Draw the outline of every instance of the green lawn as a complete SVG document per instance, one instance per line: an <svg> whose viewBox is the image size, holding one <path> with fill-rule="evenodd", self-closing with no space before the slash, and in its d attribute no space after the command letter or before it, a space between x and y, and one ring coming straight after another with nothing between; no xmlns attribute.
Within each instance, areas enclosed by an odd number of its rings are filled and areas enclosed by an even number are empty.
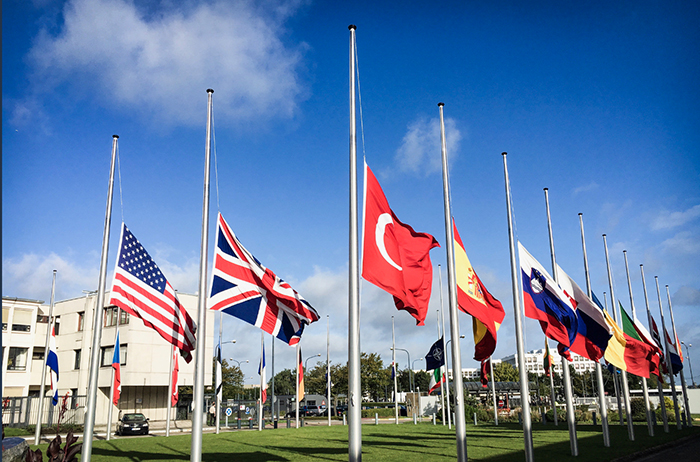
<svg viewBox="0 0 700 462"><path fill-rule="evenodd" d="M203 434L203 462L238 460L245 461L342 461L348 458L347 439L348 427L339 426L327 427L320 426L278 430L225 432L220 434ZM541 425L535 424L533 434L536 461L564 460L600 462L608 460L691 435L700 436L700 428L696 427L679 431L672 427L669 434L665 434L662 427L656 427L656 437L649 437L646 426L635 425L636 442L628 441L626 426L611 425L611 448L603 448L601 428L583 424L578 427L579 458L570 456L570 446L566 426ZM363 459L370 461L399 461L454 460L456 453L454 434L445 427L425 424L403 424L398 426L389 424L362 426L362 445ZM92 462L190 460L191 435L185 434L168 437L125 438L93 442ZM486 423L477 427L467 425L467 444L469 460L478 461L524 461L522 430L517 424L506 424L496 427ZM47 445L40 446L44 454Z"/></svg>

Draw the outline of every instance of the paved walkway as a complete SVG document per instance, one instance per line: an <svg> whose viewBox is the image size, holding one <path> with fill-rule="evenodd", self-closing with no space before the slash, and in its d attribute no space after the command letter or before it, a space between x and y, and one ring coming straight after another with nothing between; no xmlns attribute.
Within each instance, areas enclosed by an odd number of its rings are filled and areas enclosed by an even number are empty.
<svg viewBox="0 0 700 462"><path fill-rule="evenodd" d="M627 456L618 459L614 462L685 462L700 461L700 436L691 436L654 448L652 448L641 453Z"/></svg>

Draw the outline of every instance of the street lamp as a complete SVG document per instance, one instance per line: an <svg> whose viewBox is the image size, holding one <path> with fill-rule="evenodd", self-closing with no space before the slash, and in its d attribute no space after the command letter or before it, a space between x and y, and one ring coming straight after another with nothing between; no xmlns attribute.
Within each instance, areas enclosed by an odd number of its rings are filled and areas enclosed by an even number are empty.
<svg viewBox="0 0 700 462"><path fill-rule="evenodd" d="M426 358L422 357L421 358L414 360L411 364L411 374L414 374L414 372L413 372L415 368L414 365L416 361L421 361L425 359ZM412 387L411 391L413 392L415 391L413 387L414 387L415 384L413 379L411 382L411 387Z"/></svg>
<svg viewBox="0 0 700 462"><path fill-rule="evenodd" d="M319 352L318 354L310 356L311 357L306 358L304 365L305 371L308 371L308 368L307 363L309 359L316 357L320 357L321 355Z"/></svg>
<svg viewBox="0 0 700 462"><path fill-rule="evenodd" d="M240 371L241 368L241 361L236 360L232 358L229 358L229 361L236 362L238 365ZM237 392L237 401L240 401L240 394L241 393ZM244 362L249 364L249 360L245 360ZM232 341L235 342L235 341L236 340Z"/></svg>
<svg viewBox="0 0 700 462"><path fill-rule="evenodd" d="M692 386L694 388L696 388L696 386L693 375L692 370L692 364L689 351L689 348L692 347L692 344L685 344L682 340L681 343L682 344L686 346L686 348L688 359L690 372L691 376Z"/></svg>
<svg viewBox="0 0 700 462"><path fill-rule="evenodd" d="M411 388L412 393L414 389L414 385L412 377L412 371L409 371L409 376ZM408 356L408 364L412 364L410 358L410 354L408 351L408 350L400 348L395 348L396 350L400 350L406 352ZM392 348L390 350L394 351L394 348Z"/></svg>

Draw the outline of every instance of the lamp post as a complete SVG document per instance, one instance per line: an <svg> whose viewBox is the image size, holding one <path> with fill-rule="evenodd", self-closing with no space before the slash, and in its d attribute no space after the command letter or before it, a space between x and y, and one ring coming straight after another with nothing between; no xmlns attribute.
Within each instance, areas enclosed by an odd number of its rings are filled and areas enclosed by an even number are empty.
<svg viewBox="0 0 700 462"><path fill-rule="evenodd" d="M412 371L409 371L409 378L411 389L412 393L414 389L414 385L412 377ZM407 353L408 359L408 364L412 364L410 358L410 354L408 351L408 350L400 348L395 348L397 350L403 351ZM390 348L392 349L390 350L394 350L394 348Z"/></svg>
<svg viewBox="0 0 700 462"><path fill-rule="evenodd" d="M320 357L321 355L319 352L318 354L310 356L311 357L306 358L304 365L305 365L305 371L308 371L307 363L309 359L316 357Z"/></svg>
<svg viewBox="0 0 700 462"><path fill-rule="evenodd" d="M229 361L236 362L239 368L240 371L241 369L241 361L236 360L232 358L229 358ZM240 392L237 392L237 401L240 401ZM245 360L244 362L249 364L249 360ZM223 378L222 379L223 381Z"/></svg>
<svg viewBox="0 0 700 462"><path fill-rule="evenodd" d="M689 348L692 347L692 344L685 344L682 340L681 343L682 344L686 346L687 356L688 356L689 368L691 377L692 385L693 388L697 388L696 387L692 370L692 364L689 351Z"/></svg>

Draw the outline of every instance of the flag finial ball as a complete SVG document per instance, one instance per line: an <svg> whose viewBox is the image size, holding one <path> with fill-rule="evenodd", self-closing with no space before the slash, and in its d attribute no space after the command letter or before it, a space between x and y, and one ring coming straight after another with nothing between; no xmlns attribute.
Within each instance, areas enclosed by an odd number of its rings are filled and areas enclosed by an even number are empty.
<svg viewBox="0 0 700 462"><path fill-rule="evenodd" d="M444 107L444 103L443 102L439 102L438 105L440 107Z"/></svg>
<svg viewBox="0 0 700 462"><path fill-rule="evenodd" d="M210 88L205 91L208 93L212 93L213 95L214 91L214 90Z"/></svg>
<svg viewBox="0 0 700 462"><path fill-rule="evenodd" d="M348 29L351 30L356 30L356 25L352 24L348 26Z"/></svg>

